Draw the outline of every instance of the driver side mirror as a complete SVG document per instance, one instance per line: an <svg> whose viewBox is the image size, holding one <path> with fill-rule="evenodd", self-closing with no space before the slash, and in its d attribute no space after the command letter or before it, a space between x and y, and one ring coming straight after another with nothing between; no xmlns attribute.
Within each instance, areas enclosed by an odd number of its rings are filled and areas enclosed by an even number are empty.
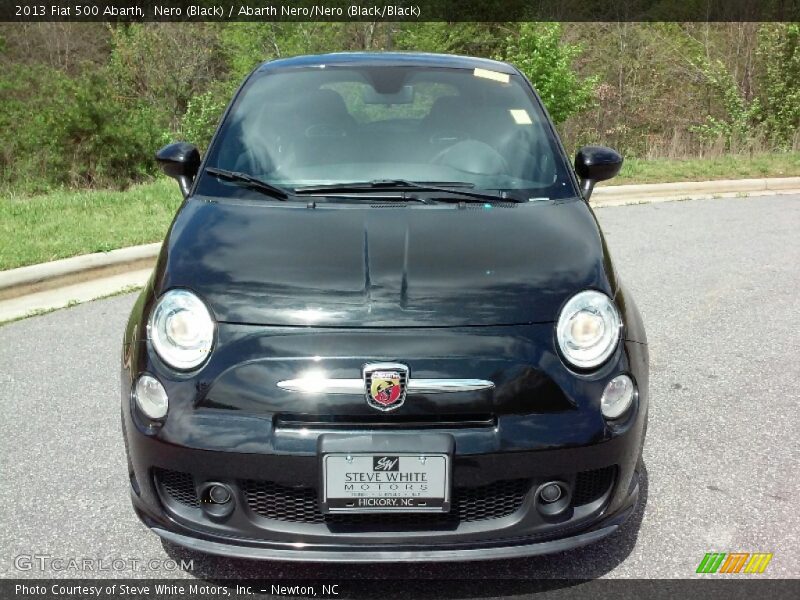
<svg viewBox="0 0 800 600"><path fill-rule="evenodd" d="M167 175L177 180L184 198L188 196L193 181L198 172L201 160L199 151L195 145L185 142L177 142L165 146L156 153L155 158L163 172Z"/></svg>
<svg viewBox="0 0 800 600"><path fill-rule="evenodd" d="M585 200L588 201L597 182L610 179L618 174L623 163L623 157L613 149L601 146L583 146L576 154L574 165L576 172L580 179L581 189Z"/></svg>

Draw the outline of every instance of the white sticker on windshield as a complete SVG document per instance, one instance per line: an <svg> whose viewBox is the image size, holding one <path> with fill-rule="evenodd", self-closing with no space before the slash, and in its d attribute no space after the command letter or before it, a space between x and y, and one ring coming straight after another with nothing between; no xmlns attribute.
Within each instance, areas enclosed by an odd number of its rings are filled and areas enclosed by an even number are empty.
<svg viewBox="0 0 800 600"><path fill-rule="evenodd" d="M473 73L475 77L479 77L496 81L503 83L509 83L510 79L510 75L505 73L483 69L475 68Z"/></svg>
<svg viewBox="0 0 800 600"><path fill-rule="evenodd" d="M526 109L509 109L509 111L516 124L521 125L531 125L532 121L530 116Z"/></svg>

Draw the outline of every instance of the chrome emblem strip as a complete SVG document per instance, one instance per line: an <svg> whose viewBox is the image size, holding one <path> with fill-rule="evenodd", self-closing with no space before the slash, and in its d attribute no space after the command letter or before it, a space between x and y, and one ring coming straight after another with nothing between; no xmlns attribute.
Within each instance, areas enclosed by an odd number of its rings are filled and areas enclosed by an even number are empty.
<svg viewBox="0 0 800 600"><path fill-rule="evenodd" d="M364 379L340 379L317 377L313 377L285 380L277 383L278 387L285 390L303 393L348 394L364 394ZM423 393L428 394L476 391L495 388L494 383L488 380L476 379L420 378L409 378L407 385L407 393Z"/></svg>
<svg viewBox="0 0 800 600"><path fill-rule="evenodd" d="M418 393L445 393L454 392L477 391L485 389L492 389L495 387L493 382L487 380L477 379L423 379L411 379L408 384L408 390Z"/></svg>

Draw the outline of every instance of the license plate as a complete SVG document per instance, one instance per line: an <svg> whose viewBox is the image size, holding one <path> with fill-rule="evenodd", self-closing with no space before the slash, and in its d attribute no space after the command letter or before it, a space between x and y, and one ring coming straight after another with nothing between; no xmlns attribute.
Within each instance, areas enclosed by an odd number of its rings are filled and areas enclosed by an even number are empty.
<svg viewBox="0 0 800 600"><path fill-rule="evenodd" d="M444 512L449 510L450 473L447 454L428 454L424 455L408 453L380 454L344 454L334 453L322 455L323 475L322 507L325 512Z"/></svg>

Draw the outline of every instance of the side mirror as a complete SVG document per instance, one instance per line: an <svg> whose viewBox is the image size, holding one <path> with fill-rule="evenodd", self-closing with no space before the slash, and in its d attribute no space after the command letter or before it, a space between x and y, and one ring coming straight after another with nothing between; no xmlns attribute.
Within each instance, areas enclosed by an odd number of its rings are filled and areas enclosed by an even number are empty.
<svg viewBox="0 0 800 600"><path fill-rule="evenodd" d="M177 180L184 198L188 196L193 181L198 172L201 161L200 154L196 146L185 142L177 142L165 146L156 153L155 158L163 172L167 175Z"/></svg>
<svg viewBox="0 0 800 600"><path fill-rule="evenodd" d="M576 154L574 166L581 183L581 189L584 199L588 201L597 182L610 179L618 174L623 163L623 157L613 149L601 146L583 146Z"/></svg>

